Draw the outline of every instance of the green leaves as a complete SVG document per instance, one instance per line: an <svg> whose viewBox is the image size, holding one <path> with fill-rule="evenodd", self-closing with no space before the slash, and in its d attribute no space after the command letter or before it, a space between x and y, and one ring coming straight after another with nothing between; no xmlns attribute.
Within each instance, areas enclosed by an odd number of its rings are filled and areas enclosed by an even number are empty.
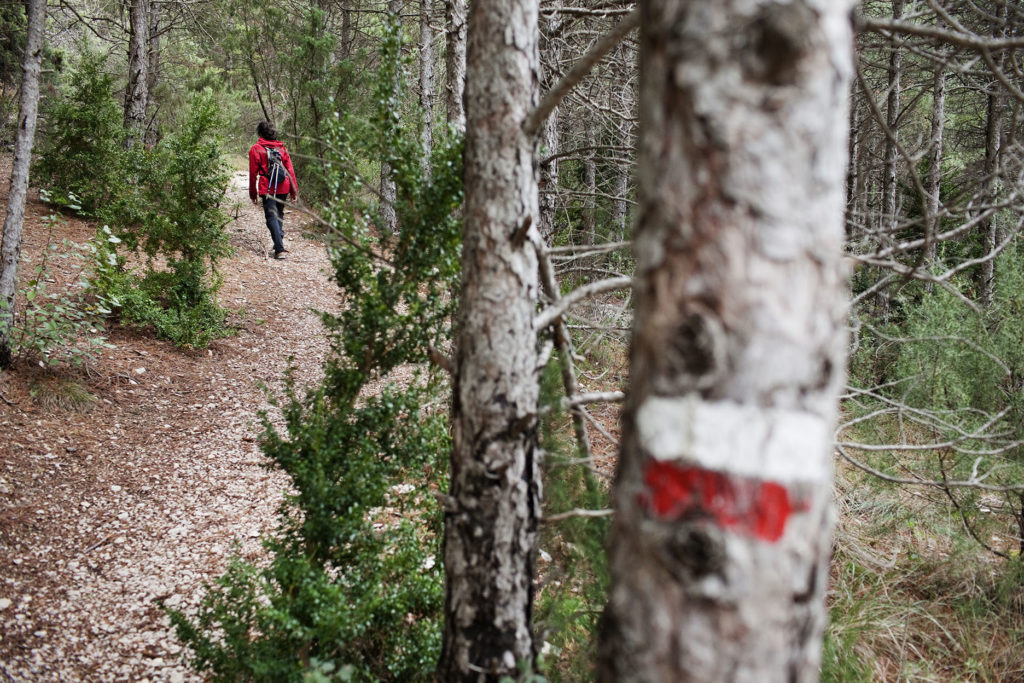
<svg viewBox="0 0 1024 683"><path fill-rule="evenodd" d="M209 92L196 95L182 117L178 132L164 139L153 150L133 153L133 175L122 179L122 184L131 189L122 202L113 202L107 213L118 228L116 232L104 224L94 239L96 261L93 287L114 303L124 322L140 327L152 327L157 335L183 347L202 348L211 340L231 333L225 326L226 312L215 301L221 282L216 270L217 263L230 253L230 243L222 228L228 221L222 207L228 177L216 131L221 123L213 95ZM127 269L122 251L141 249L149 258L141 276ZM161 255L167 265L158 269L155 258Z"/></svg>
<svg viewBox="0 0 1024 683"><path fill-rule="evenodd" d="M49 259L68 257L85 263L90 256L88 248L65 241L62 251L52 242L52 229L48 248L44 250L42 259L33 269L34 277L28 281L20 293L25 302L23 309L17 311L11 322L10 337L12 356L36 362L42 366L55 366L65 364L80 367L86 364L105 348L112 348L103 333L103 317L106 311L104 298L91 299L83 292L52 293L47 290L47 283L53 279ZM52 227L59 218L52 216L48 219ZM0 312L6 308L6 302L0 300ZM6 316L0 316L1 323Z"/></svg>
<svg viewBox="0 0 1024 683"><path fill-rule="evenodd" d="M44 200L90 216L102 213L118 192L123 183L124 167L127 160L123 145L124 137L121 112L113 96L115 83L106 66L106 57L83 48L83 56L71 73L70 82L58 96L43 99L41 142L32 175L43 183L47 191Z"/></svg>

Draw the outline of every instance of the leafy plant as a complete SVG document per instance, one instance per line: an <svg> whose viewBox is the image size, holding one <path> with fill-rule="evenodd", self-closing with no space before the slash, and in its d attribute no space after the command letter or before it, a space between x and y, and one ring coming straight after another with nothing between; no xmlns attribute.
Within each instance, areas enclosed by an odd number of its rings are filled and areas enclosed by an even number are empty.
<svg viewBox="0 0 1024 683"><path fill-rule="evenodd" d="M52 280L51 259L75 259L85 263L88 249L64 240L62 245L53 244L53 228L60 218L52 214L47 220L49 227L47 246L39 262L33 268L32 276L18 296L25 303L20 309L16 307L10 337L12 357L38 362L42 366L55 366L66 364L81 368L105 348L112 348L104 336L103 318L110 312L102 298L90 298L85 295L85 283L80 281L80 291L56 293L48 291L48 282ZM0 301L0 308L7 302Z"/></svg>
<svg viewBox="0 0 1024 683"><path fill-rule="evenodd" d="M40 143L32 175L40 180L55 202L89 215L102 214L125 186L127 156L124 147L124 132L121 112L114 98L115 79L106 68L107 58L84 47L81 59L70 71L70 81L58 97L46 98L42 106Z"/></svg>
<svg viewBox="0 0 1024 683"><path fill-rule="evenodd" d="M210 92L196 96L182 119L180 130L149 152L136 152L139 184L131 209L110 211L122 221L117 231L104 226L96 237L97 267L93 286L112 302L124 322L141 327L152 327L158 336L185 347L201 347L232 332L225 327L226 313L217 303L216 294L222 282L216 268L219 261L230 253L229 240L223 229L228 220L221 207L228 179L216 130L219 124L215 100ZM144 271L138 275L129 266L125 251L142 252L147 258Z"/></svg>

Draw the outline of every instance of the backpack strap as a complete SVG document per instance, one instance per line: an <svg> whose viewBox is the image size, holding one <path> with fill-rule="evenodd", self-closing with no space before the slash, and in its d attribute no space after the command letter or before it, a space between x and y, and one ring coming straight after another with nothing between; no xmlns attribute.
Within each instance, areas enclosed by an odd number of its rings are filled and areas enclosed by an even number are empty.
<svg viewBox="0 0 1024 683"><path fill-rule="evenodd" d="M269 170L269 156L268 149L263 145L257 143L256 146L263 150L264 154L264 163L263 170L259 172L263 177L267 178L269 176L267 174Z"/></svg>

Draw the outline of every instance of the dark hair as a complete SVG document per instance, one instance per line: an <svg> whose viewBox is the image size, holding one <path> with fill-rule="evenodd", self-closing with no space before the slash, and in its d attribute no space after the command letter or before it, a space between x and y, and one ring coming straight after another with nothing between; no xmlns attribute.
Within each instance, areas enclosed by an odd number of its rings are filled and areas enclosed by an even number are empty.
<svg viewBox="0 0 1024 683"><path fill-rule="evenodd" d="M257 127L257 133L259 137L268 140L277 140L277 132L273 124L268 121L261 121Z"/></svg>

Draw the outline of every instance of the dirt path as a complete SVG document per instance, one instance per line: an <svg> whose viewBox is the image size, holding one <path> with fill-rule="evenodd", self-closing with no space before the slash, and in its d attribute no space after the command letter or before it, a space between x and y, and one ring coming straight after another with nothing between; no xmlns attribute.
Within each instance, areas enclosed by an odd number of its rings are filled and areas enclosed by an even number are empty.
<svg viewBox="0 0 1024 683"><path fill-rule="evenodd" d="M25 363L0 378L0 681L199 681L181 662L181 649L156 601L180 608L197 603L202 584L223 572L235 542L247 558L260 553L258 537L273 528L286 477L263 467L265 460L257 445L258 411L267 406L260 382L276 388L291 355L301 383L315 380L327 345L318 317L309 310L333 308L336 288L327 280L328 261L322 244L298 235L296 214L286 217L287 261L267 260L270 239L259 208L247 202L244 172L234 175L228 197L239 203L239 218L229 229L238 253L223 265L222 305L243 311L235 318L240 333L199 352L182 352L165 343L119 330L110 336L116 346L93 365L85 386L97 397L90 411L83 413L43 406L44 388L53 379ZM21 273L29 272L45 245L47 231L39 219L50 211L36 202L28 207ZM57 233L82 243L93 227L71 219ZM71 273L57 273L55 286Z"/></svg>

